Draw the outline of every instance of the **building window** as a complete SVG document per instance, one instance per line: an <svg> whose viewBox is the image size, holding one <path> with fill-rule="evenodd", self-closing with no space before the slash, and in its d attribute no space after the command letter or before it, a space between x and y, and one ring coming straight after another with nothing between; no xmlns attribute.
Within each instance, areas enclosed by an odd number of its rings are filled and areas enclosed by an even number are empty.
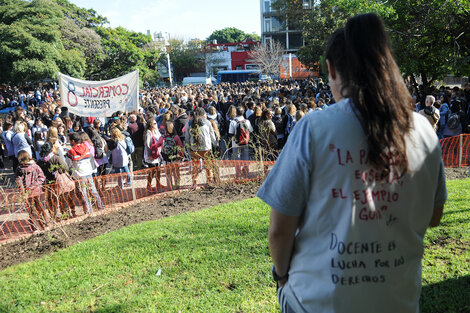
<svg viewBox="0 0 470 313"><path fill-rule="evenodd" d="M265 21L265 25L264 25L265 27L264 31L266 32L270 32L272 31L271 24L271 18L265 18L264 23Z"/></svg>
<svg viewBox="0 0 470 313"><path fill-rule="evenodd" d="M264 12L267 13L271 12L271 1L269 0L265 0L264 3Z"/></svg>
<svg viewBox="0 0 470 313"><path fill-rule="evenodd" d="M303 0L303 9L311 9L311 0Z"/></svg>
<svg viewBox="0 0 470 313"><path fill-rule="evenodd" d="M278 17L272 17L271 22L272 31L274 32L278 32L279 31L284 30L280 21Z"/></svg>

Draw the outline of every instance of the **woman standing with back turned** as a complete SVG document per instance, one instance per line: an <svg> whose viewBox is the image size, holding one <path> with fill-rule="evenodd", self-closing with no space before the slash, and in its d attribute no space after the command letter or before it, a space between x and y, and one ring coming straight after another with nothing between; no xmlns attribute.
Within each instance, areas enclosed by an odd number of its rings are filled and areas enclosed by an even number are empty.
<svg viewBox="0 0 470 313"><path fill-rule="evenodd" d="M421 261L423 253L423 236L428 226L438 226L447 195L440 146L431 126L426 119L412 112L411 99L392 55L390 44L381 19L375 13L350 17L345 27L336 31L329 40L326 55L331 89L337 103L326 110L313 112L298 121L281 154L257 195L272 207L269 234L270 249L273 260L273 276L278 283L278 294L282 312L418 312L421 287Z"/></svg>

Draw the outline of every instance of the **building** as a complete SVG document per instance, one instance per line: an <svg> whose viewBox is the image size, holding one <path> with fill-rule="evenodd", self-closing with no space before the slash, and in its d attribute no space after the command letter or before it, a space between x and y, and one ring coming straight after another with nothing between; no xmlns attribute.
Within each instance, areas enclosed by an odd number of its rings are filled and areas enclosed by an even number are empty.
<svg viewBox="0 0 470 313"><path fill-rule="evenodd" d="M222 70L242 70L257 69L260 67L250 59L250 51L257 45L261 43L258 41L249 41L234 43L218 43L214 41L213 43L206 45L206 72L207 76L215 76L216 72Z"/></svg>
<svg viewBox="0 0 470 313"><path fill-rule="evenodd" d="M304 45L304 41L302 37L302 31L297 27L295 22L281 23L280 15L278 11L273 10L272 5L276 0L260 0L261 14L261 35L263 44L268 44L272 41L278 41L284 48L286 53L295 53L300 47ZM312 0L303 0L303 9L310 10L312 7Z"/></svg>

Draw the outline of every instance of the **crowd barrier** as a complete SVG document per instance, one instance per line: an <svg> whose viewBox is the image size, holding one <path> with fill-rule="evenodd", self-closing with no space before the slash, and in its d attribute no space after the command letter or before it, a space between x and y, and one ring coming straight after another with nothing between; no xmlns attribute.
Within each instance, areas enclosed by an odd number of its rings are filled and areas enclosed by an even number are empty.
<svg viewBox="0 0 470 313"><path fill-rule="evenodd" d="M463 134L458 136L450 137L440 140L441 147L442 151L442 155L445 167L455 167L470 166L470 134Z"/></svg>
<svg viewBox="0 0 470 313"><path fill-rule="evenodd" d="M163 195L169 192L195 188L209 184L218 185L229 183L239 183L263 179L274 162L214 160L210 161L199 162L194 165L190 162L175 163L168 165L136 171L130 174L125 173L100 176L93 179L93 184L97 190L94 194L91 181L75 181L75 189L66 193L55 184L43 186L41 193L36 195L22 192L18 189L4 190L0 191L0 201L3 205L0 209L0 243L32 233L45 227L53 228L68 222L73 222L89 214L100 214L109 212L120 206L133 203L137 201ZM468 166L470 162L470 135L467 134L440 140L445 167L455 167Z"/></svg>
<svg viewBox="0 0 470 313"><path fill-rule="evenodd" d="M194 189L200 186L211 185L221 185L229 183L242 183L263 179L274 162L239 161L225 160L213 160L193 163L189 162L175 163L163 166L145 169L129 173L113 174L95 177L92 182L86 180L76 181L74 190L67 192L55 184L43 186L41 193L35 194L21 191L17 189L5 190L0 193L0 201L3 205L0 209L0 243L12 240L27 235L45 228L53 228L80 220L87 215L105 214L114 210L120 206L182 190ZM96 189L94 193L93 184Z"/></svg>

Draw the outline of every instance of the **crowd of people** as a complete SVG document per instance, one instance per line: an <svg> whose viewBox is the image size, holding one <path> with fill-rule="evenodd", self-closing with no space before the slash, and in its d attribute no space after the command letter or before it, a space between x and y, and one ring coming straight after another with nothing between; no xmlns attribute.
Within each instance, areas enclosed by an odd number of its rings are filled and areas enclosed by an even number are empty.
<svg viewBox="0 0 470 313"><path fill-rule="evenodd" d="M59 197L48 196L49 217L57 218L59 210L62 216L76 216L72 193L80 193L86 213L103 207L99 194L106 188L106 180L95 178L111 173L127 173L145 168L150 168L147 180L147 191L162 190L167 187L161 184L159 166L184 161L209 161L219 159L246 160L275 160L296 124L305 115L314 110L324 110L335 102L328 86L321 79L300 81L225 83L217 85L202 85L169 87L140 90L140 110L132 112L116 112L110 117L83 117L70 114L67 108L60 105L59 92L52 86L27 90L15 87L2 87L0 94L0 107L12 110L0 120L1 130L2 168L12 167L15 171L17 186L26 192L32 216L36 215L36 220L46 220L46 213L39 198L42 191L48 195L58 191L41 187L56 182L60 187ZM457 135L468 131L469 117L470 86L463 89L442 87L434 91L432 104L440 117L435 129L440 138ZM419 93L417 89L413 94L417 112L426 110L426 93ZM180 171L173 169L165 175L172 188L179 187ZM205 166L208 182L217 182L221 178L211 166ZM192 167L192 183L196 186L200 165ZM124 189L132 183L129 177L119 179L118 186ZM448 122L454 119L457 114L459 122L457 126ZM74 188L72 182L76 180L86 181ZM35 222L40 228L45 225Z"/></svg>

